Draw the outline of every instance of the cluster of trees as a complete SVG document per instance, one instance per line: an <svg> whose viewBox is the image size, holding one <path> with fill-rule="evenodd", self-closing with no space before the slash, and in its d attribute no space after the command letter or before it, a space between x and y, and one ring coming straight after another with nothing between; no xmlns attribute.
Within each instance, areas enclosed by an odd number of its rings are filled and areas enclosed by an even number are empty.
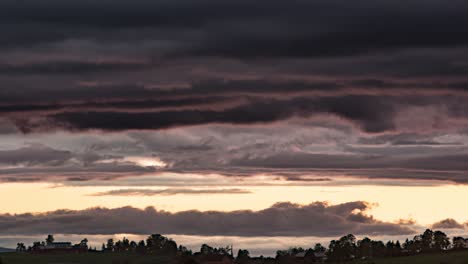
<svg viewBox="0 0 468 264"><path fill-rule="evenodd" d="M107 243L102 245L102 251L117 252L135 252L145 254L172 255L180 254L185 255L190 255L193 253L184 246L177 246L177 243L173 240L159 234L151 234L146 240L142 240L138 242L131 241L124 237L123 239L115 242L113 239L108 239Z"/></svg>
<svg viewBox="0 0 468 264"><path fill-rule="evenodd" d="M327 260L331 262L343 262L358 258L361 259L379 257L393 257L417 254L423 252L433 252L449 250L458 250L467 248L468 244L468 239L461 237L454 237L451 242L445 233L438 231L433 231L428 229L422 234L415 236L412 240L408 239L403 243L396 241L389 241L385 243L381 241L372 240L366 237L361 240L357 240L355 236L351 234L344 236L339 239L331 241L327 249L320 244L316 244L314 248L305 249L300 247L296 247L285 250L278 250L276 254L276 259L280 262L288 263L292 257L300 256L307 259L313 260L321 256L326 256Z"/></svg>
<svg viewBox="0 0 468 264"><path fill-rule="evenodd" d="M195 253L195 255L233 255L232 248L231 246L222 247L216 248L217 247L212 247L206 244L203 244L201 247L199 252Z"/></svg>
<svg viewBox="0 0 468 264"><path fill-rule="evenodd" d="M314 258L317 254L325 254L327 250L324 246L319 243L317 243L313 248L309 248L307 249L300 247L292 247L286 250L278 250L276 253L276 259L280 260L283 259L288 259L289 257L296 256L302 253L302 255L306 258Z"/></svg>
<svg viewBox="0 0 468 264"><path fill-rule="evenodd" d="M427 229L424 233L416 236L412 240L408 239L402 244L398 241L389 241L385 244L381 241L376 241L366 238L357 241L354 235L349 235L341 237L339 240L332 240L327 251L327 256L330 261L344 261L356 258L389 257L393 257L405 255L412 255L420 253L443 251L451 249L463 249L467 246L468 240L461 237L453 237L453 244L443 231L434 231Z"/></svg>

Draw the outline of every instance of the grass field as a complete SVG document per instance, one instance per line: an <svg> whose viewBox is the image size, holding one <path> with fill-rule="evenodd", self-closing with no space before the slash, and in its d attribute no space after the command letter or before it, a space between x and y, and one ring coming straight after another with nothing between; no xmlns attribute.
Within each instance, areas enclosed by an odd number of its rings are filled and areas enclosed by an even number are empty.
<svg viewBox="0 0 468 264"><path fill-rule="evenodd" d="M87 264L169 264L175 264L176 260L167 258L147 255L129 254L101 253L71 254L34 255L21 253L2 253L0 256L3 262L2 264L70 264L74 263ZM377 264L468 264L468 250L461 252L453 252L412 256L395 258L377 259L366 261L359 261L353 263L357 264L368 264L372 263Z"/></svg>
<svg viewBox="0 0 468 264"><path fill-rule="evenodd" d="M414 256L381 259L371 260L364 262L357 262L361 264L367 263L384 264L468 264L468 250L464 250L466 251L448 252L432 254L425 254Z"/></svg>
<svg viewBox="0 0 468 264"><path fill-rule="evenodd" d="M157 256L133 254L103 253L68 254L50 254L46 255L21 253L2 253L0 256L3 262L2 264L73 264L77 263L82 264L156 264L154 263L163 264L175 264L175 260L168 258Z"/></svg>

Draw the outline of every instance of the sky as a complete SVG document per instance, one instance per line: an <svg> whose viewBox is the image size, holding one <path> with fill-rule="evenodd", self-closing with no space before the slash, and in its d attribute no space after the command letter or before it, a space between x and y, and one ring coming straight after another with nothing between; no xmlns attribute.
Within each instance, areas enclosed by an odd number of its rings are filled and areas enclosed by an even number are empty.
<svg viewBox="0 0 468 264"><path fill-rule="evenodd" d="M2 0L0 4L0 203L0 246L13 247L19 240L30 241L50 233L66 240L88 235L97 245L107 237L124 235L137 238L154 233L162 233L195 248L203 242L231 243L259 254L271 254L276 249L327 241L348 233L385 239L411 237L426 228L442 229L451 235L468 234L468 57L468 2L459 0L325 1L290 0L226 1L202 0L157 1L87 0Z"/></svg>

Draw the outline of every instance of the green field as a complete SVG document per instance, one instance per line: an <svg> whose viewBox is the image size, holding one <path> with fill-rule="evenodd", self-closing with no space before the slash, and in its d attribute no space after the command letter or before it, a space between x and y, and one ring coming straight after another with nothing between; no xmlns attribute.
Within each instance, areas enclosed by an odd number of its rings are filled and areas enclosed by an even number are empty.
<svg viewBox="0 0 468 264"><path fill-rule="evenodd" d="M74 254L50 254L46 255L22 253L2 253L0 256L3 262L2 264L70 264L74 263L87 264L153 264L157 263L164 264L175 264L176 260L158 256L144 255L123 253L122 254L116 253L96 253Z"/></svg>
<svg viewBox="0 0 468 264"><path fill-rule="evenodd" d="M163 264L175 264L176 260L158 256L131 254L101 253L69 254L34 255L22 253L2 253L0 256L3 262L2 264L69 264L73 263L94 264ZM358 261L353 263L360 264L441 264L468 264L468 249L467 251L420 255L416 256L392 258L368 260L369 261Z"/></svg>
<svg viewBox="0 0 468 264"><path fill-rule="evenodd" d="M425 254L414 256L393 258L389 258L381 259L371 260L364 262L357 262L364 264L364 263L387 264L468 264L468 250L464 251L450 252L443 253L431 254Z"/></svg>

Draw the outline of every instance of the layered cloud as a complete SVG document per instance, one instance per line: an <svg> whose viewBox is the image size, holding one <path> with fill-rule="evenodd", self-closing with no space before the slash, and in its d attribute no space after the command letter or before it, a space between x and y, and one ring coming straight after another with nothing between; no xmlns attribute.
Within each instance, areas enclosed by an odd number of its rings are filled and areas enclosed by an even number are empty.
<svg viewBox="0 0 468 264"><path fill-rule="evenodd" d="M200 189L178 188L172 188L170 189L155 190L153 189L120 189L103 192L92 194L92 196L156 196L160 195L165 196L169 196L183 194L187 194L191 195L196 194L204 195L209 194L247 194L251 192L243 189L232 188L228 189Z"/></svg>
<svg viewBox="0 0 468 264"><path fill-rule="evenodd" d="M221 123L235 125L279 122L295 117L310 118L326 115L337 116L341 121L353 123L366 133L398 132L407 129L407 124L396 119L416 107L421 108L423 117L415 116L406 122L421 122L433 118L428 114L436 110L438 122L431 124L435 131L465 127L468 117L465 103L467 95L467 39L462 29L468 22L463 1L448 5L441 0L429 1L416 0L404 5L388 1L377 4L367 0L351 3L332 1L325 3L262 1L255 3L243 0L220 4L211 0L196 1L188 0L175 4L165 1L152 2L143 0L130 3L102 1L96 2L70 1L66 4L53 0L39 3L27 0L20 3L6 0L0 4L2 25L0 32L8 41L0 41L0 80L2 87L0 94L0 115L14 124L16 128L24 132L67 130L75 131L92 130L124 131L145 129L156 130L187 126Z"/></svg>
<svg viewBox="0 0 468 264"><path fill-rule="evenodd" d="M346 55L414 47L445 47L465 45L468 41L464 34L463 27L468 23L465 16L466 4L462 1L456 1L448 5L444 1L436 0L430 2L417 0L409 3L391 2L377 3L367 0L350 3L335 1L320 2L294 1L286 3L279 1L260 1L253 3L243 0L223 4L210 0L198 2L186 0L177 4L166 1L153 2L142 0L130 4L124 1L105 1L93 2L73 1L66 4L59 1L49 0L40 4L33 1L3 1L1 7L1 15L4 26L2 29L9 39L0 43L3 47L20 46L29 46L73 39L95 39L100 42L116 42L121 45L130 44L128 37L145 43L154 43L160 53L177 56L183 55L241 57L316 57ZM19 29L25 30L29 33L27 38L20 34ZM25 5L31 6L27 9L21 8ZM53 9L44 9L45 5ZM6 27L15 24L14 28ZM105 16L101 13L106 10Z"/></svg>
<svg viewBox="0 0 468 264"><path fill-rule="evenodd" d="M347 3L339 1L316 2L304 1L232 1L221 3L211 0L170 2L139 0L128 3L124 1L20 1L5 0L0 3L0 84L0 140L6 144L0 147L0 181L96 180L165 173L208 174L242 177L264 175L295 183L346 176L370 178L436 180L467 183L468 129L468 40L463 28L468 24L467 3L458 0L449 4L441 0L401 2L361 0ZM158 160L153 166L143 160Z"/></svg>
<svg viewBox="0 0 468 264"><path fill-rule="evenodd" d="M345 176L388 180L386 184L416 185L406 180L438 180L439 184L448 182L467 183L466 159L468 154L466 146L468 139L463 133L440 134L434 133L423 135L413 133L388 135L364 136L352 126L337 126L331 118L322 123L318 121L304 124L302 120L290 121L267 126L262 125L230 127L220 125L174 129L165 131L121 133L33 134L27 136L11 135L4 137L8 143L0 153L0 181L26 181L101 180L144 175L162 177L163 181L155 186L183 186L175 176L172 182L161 176L187 174L188 178L194 179L200 175L217 175L230 176L241 185L249 184L249 176L269 177L268 181L274 181L278 184L329 185L341 183L334 180ZM218 178L215 182L203 182L207 186L217 186L223 188L224 181ZM24 145L23 141L34 142Z"/></svg>
<svg viewBox="0 0 468 264"><path fill-rule="evenodd" d="M448 218L443 220L442 220L433 224L432 227L433 228L446 229L462 229L466 227L468 227L468 223L463 224L456 221L455 219Z"/></svg>
<svg viewBox="0 0 468 264"><path fill-rule="evenodd" d="M174 213L160 211L150 207L143 210L130 207L126 207L114 209L94 208L79 211L61 210L38 214L0 215L0 229L2 235L15 234L41 234L50 232L64 234L113 234L120 233L143 234L156 233L194 235L268 236L335 236L347 233L378 235L396 235L411 234L416 232L409 226L396 224L380 221L365 213L370 208L366 202L352 202L335 205L329 205L325 203L317 202L307 205L301 205L289 203L278 203L269 208L258 211L234 211L230 212L212 211L205 212L197 211L185 211Z"/></svg>

